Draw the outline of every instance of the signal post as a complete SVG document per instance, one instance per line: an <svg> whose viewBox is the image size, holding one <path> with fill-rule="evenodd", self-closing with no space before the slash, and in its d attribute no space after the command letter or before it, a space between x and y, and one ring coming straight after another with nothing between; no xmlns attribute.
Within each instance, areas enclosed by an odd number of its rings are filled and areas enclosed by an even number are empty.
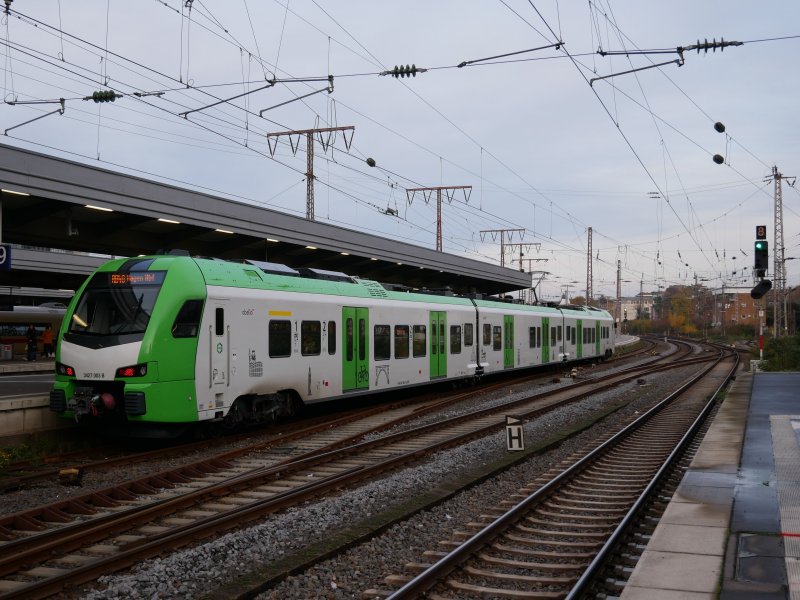
<svg viewBox="0 0 800 600"><path fill-rule="evenodd" d="M766 240L766 225L756 226L756 239L754 243L754 274L759 280L757 284L752 289L750 294L753 299L761 299L772 287L771 281L765 278L768 267L769 260L768 243ZM759 307L759 358L763 361L763 330L765 310L763 299Z"/></svg>

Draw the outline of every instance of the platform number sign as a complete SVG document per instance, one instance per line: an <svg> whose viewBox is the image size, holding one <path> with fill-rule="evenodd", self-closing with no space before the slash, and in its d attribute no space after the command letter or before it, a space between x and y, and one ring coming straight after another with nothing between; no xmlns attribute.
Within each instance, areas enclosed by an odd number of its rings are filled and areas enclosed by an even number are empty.
<svg viewBox="0 0 800 600"><path fill-rule="evenodd" d="M762 240L766 239L766 233L767 235L766 226L764 225L758 225L760 226L756 226L756 239L758 240Z"/></svg>
<svg viewBox="0 0 800 600"><path fill-rule="evenodd" d="M0 270L11 270L11 246L6 244L0 244Z"/></svg>
<svg viewBox="0 0 800 600"><path fill-rule="evenodd" d="M517 451L524 450L523 427L521 419L511 416L506 416L507 449L509 451Z"/></svg>

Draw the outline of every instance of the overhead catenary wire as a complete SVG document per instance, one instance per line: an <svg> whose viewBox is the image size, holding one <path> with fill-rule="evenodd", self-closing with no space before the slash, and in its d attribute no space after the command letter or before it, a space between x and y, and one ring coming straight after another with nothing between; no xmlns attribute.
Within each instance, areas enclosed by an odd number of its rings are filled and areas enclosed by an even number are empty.
<svg viewBox="0 0 800 600"><path fill-rule="evenodd" d="M288 11L288 2L287 4L287 13ZM573 222L573 226L574 228L574 224Z"/></svg>

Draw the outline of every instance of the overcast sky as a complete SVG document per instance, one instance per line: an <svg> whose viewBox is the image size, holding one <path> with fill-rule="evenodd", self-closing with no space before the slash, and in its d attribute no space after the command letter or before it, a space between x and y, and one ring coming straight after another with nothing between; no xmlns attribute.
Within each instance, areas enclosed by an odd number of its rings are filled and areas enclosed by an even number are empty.
<svg viewBox="0 0 800 600"><path fill-rule="evenodd" d="M786 176L800 175L798 99L800 84L800 2L672 1L529 2L525 0L367 2L318 0L79 0L15 0L3 20L4 106L0 107L0 125L4 130L58 108L57 104L11 104L7 102L66 98L66 111L7 132L6 143L226 196L302 216L306 211L305 138L294 154L287 137L280 137L273 157L265 133L330 126L356 127L349 151L341 135L315 144L315 219L435 248L436 208L417 193L409 204L406 188L428 186L473 186L468 198L459 190L443 207L443 251L500 264L500 239L486 230L524 230L505 234L512 245L504 264L518 269L520 248L525 270L548 271L539 294L546 298L586 293L587 228L593 228L594 295L615 295L616 263L621 260L624 295L698 281L710 286L751 286L755 225L767 225L770 248L774 250L772 166ZM784 242L789 284L800 283L800 189L783 182ZM681 67L676 47L722 39L746 43L711 52L684 51ZM429 69L410 79L377 75L401 63ZM125 95L110 104L80 99L104 88ZM663 50L668 53L601 56L598 52ZM662 63L666 65L623 75L624 71ZM333 92L326 91L328 75L333 75ZM714 130L717 120L725 125L725 134Z"/></svg>

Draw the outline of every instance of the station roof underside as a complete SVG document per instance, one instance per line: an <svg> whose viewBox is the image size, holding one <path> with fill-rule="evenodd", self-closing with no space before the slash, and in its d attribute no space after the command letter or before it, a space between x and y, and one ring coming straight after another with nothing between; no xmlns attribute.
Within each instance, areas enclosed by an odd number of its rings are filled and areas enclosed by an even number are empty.
<svg viewBox="0 0 800 600"><path fill-rule="evenodd" d="M193 255L233 260L266 260L295 268L309 267L342 272L353 276L422 289L451 289L456 293L499 294L530 287L530 274L324 223L317 222L233 200L0 144L1 242L27 246L13 250L12 271L0 271L0 286L32 286L75 289L94 268L106 259L94 255L131 256L181 248ZM55 249L86 254L67 254L50 250ZM102 212L85 205L111 209ZM178 223L158 221L164 218Z"/></svg>

